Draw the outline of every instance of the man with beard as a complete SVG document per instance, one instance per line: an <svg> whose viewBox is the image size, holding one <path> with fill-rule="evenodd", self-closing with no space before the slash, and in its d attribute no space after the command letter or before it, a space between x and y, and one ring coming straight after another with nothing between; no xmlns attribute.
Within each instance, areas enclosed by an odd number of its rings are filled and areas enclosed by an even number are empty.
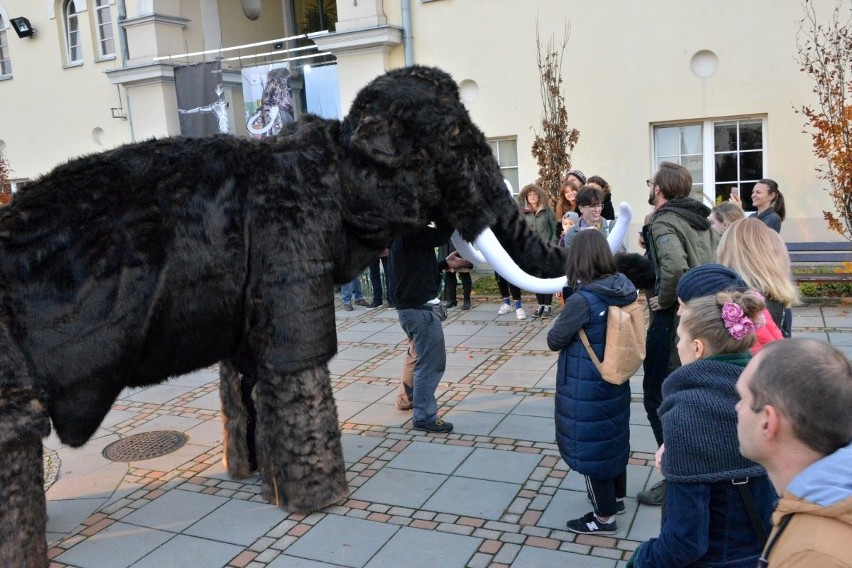
<svg viewBox="0 0 852 568"><path fill-rule="evenodd" d="M658 446L663 443L661 423L657 412L662 400L662 383L669 373L681 365L675 346L676 339L678 301L676 289L681 276L689 269L712 261L718 244L718 236L712 229L708 217L711 209L689 197L692 185L692 176L685 167L669 162L663 162L654 176L647 182L650 189L649 203L655 207L648 224L643 227L643 236L656 277L654 295L648 302L651 312L651 322L647 333L643 383L644 405ZM639 502L650 505L662 505L665 498L665 480L642 492L637 495Z"/></svg>

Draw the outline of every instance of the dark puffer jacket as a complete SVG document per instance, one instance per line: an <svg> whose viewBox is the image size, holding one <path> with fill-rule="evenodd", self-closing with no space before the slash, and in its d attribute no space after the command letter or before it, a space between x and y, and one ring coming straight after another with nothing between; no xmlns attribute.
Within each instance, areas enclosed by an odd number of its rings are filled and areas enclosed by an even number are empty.
<svg viewBox="0 0 852 568"><path fill-rule="evenodd" d="M610 305L623 306L635 301L638 293L632 283L622 274L615 274L581 286L572 295L566 287L567 301L547 336L549 349L560 352L558 361L555 409L556 439L563 460L573 469L582 474L599 479L611 479L625 471L629 455L630 388L628 383L618 386L604 382L579 338L578 331L583 327L599 360L604 361L607 310Z"/></svg>

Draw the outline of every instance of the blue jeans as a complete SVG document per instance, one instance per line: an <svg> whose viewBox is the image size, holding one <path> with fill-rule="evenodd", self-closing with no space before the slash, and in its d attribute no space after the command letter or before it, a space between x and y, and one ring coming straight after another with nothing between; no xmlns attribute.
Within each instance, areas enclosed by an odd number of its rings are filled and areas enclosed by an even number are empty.
<svg viewBox="0 0 852 568"><path fill-rule="evenodd" d="M415 425L426 424L437 420L437 404L435 393L446 367L446 355L444 335L441 322L432 311L416 309L400 309L398 314L401 327L414 344L416 356L413 378L413 387L405 386L406 393L413 404L413 421Z"/></svg>
<svg viewBox="0 0 852 568"><path fill-rule="evenodd" d="M363 295L359 277L357 277L349 282L342 285L341 286L342 299L345 304L351 304L353 295L355 300L363 300Z"/></svg>

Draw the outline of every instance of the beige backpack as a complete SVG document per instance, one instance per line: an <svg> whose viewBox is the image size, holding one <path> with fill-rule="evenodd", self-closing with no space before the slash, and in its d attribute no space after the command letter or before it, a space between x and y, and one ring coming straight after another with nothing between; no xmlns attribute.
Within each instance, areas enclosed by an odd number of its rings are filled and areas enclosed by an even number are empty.
<svg viewBox="0 0 852 568"><path fill-rule="evenodd" d="M590 357L605 381L617 385L625 383L639 369L645 357L646 341L643 306L638 301L625 306L609 306L608 310L604 358L604 362L599 361L594 351L590 345L585 330L581 329L579 333L580 338Z"/></svg>

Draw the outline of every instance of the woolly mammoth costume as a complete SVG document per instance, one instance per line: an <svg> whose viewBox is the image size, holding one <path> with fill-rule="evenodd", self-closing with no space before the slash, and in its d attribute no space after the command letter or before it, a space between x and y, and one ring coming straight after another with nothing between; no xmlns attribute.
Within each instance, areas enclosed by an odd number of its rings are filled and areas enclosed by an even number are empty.
<svg viewBox="0 0 852 568"><path fill-rule="evenodd" d="M49 432L49 420L64 443L79 447L93 435L123 387L151 385L221 360L229 429L227 457L232 473L242 476L251 468L245 439L251 416L239 403L240 373L254 384L257 455L265 496L292 511L314 511L347 496L339 431L327 364L336 351L333 285L351 280L396 237L438 220L452 225L469 242L490 226L495 241L531 275L553 277L563 274L563 252L540 241L523 222L482 133L471 122L450 76L434 68L413 67L384 74L362 90L343 122L309 116L286 126L280 136L259 141L226 137L150 140L71 161L25 187L0 215L0 566L45 566L45 505L41 475L41 438Z"/></svg>

